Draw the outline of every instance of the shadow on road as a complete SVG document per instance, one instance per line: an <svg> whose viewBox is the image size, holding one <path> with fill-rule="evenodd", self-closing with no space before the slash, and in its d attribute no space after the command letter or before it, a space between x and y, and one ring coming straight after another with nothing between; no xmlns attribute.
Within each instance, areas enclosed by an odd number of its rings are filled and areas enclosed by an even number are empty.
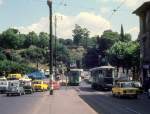
<svg viewBox="0 0 150 114"><path fill-rule="evenodd" d="M82 99L91 107L99 114L127 114L124 112L128 111L123 109L126 108L130 107L132 109L137 109L138 111L145 112L140 114L150 114L147 112L145 113L146 110L150 112L150 110L148 106L149 106L150 102L146 97L147 96L139 96L138 99L127 97L117 98L119 97L114 97L110 94L112 93L102 92L95 92L97 93L89 94L85 94L79 95L81 99ZM133 112L129 112L128 114L134 114ZM83 88L81 89L88 91L87 89ZM119 111L121 112L117 112L117 110Z"/></svg>
<svg viewBox="0 0 150 114"><path fill-rule="evenodd" d="M84 92L96 92L96 90L94 90L90 87L79 87L80 90Z"/></svg>

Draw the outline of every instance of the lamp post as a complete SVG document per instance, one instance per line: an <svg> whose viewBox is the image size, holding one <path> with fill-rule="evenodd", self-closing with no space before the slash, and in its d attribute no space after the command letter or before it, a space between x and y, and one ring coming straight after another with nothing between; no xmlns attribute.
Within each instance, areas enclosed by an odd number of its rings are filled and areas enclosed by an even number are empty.
<svg viewBox="0 0 150 114"><path fill-rule="evenodd" d="M50 95L54 94L53 93L53 82L52 84L53 78L53 48L52 43L53 45L52 34L52 0L47 0L47 3L49 7L49 22L50 20L49 27L49 71L50 85Z"/></svg>

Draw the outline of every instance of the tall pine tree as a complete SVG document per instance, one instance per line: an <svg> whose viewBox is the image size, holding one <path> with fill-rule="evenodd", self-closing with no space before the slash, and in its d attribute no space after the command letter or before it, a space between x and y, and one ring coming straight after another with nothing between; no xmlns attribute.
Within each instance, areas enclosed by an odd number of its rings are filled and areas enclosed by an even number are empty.
<svg viewBox="0 0 150 114"><path fill-rule="evenodd" d="M123 26L121 23L121 30L120 37L120 41L124 42L124 38L125 38Z"/></svg>

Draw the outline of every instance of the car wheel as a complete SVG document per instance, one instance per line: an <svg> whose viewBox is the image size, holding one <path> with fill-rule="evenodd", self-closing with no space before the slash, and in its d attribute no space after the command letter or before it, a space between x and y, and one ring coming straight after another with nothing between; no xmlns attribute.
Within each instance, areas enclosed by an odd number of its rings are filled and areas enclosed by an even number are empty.
<svg viewBox="0 0 150 114"><path fill-rule="evenodd" d="M118 92L118 97L121 98L120 92L119 94Z"/></svg>
<svg viewBox="0 0 150 114"><path fill-rule="evenodd" d="M148 93L148 97L150 100L150 93Z"/></svg>
<svg viewBox="0 0 150 114"><path fill-rule="evenodd" d="M112 96L115 97L115 92L114 94L112 90Z"/></svg>
<svg viewBox="0 0 150 114"><path fill-rule="evenodd" d="M137 99L138 97L138 95L135 95L134 98Z"/></svg>
<svg viewBox="0 0 150 114"><path fill-rule="evenodd" d="M18 96L21 96L23 94L20 92L19 91Z"/></svg>
<svg viewBox="0 0 150 114"><path fill-rule="evenodd" d="M7 97L8 96L11 94L7 93Z"/></svg>

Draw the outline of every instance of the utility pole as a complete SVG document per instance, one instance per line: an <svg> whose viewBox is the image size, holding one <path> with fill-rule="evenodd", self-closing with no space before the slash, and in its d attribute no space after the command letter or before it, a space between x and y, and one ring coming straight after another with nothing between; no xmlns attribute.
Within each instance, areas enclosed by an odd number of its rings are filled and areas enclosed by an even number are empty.
<svg viewBox="0 0 150 114"><path fill-rule="evenodd" d="M54 94L53 93L53 48L52 43L53 45L53 41L52 36L53 38L52 33L52 0L47 0L47 3L49 7L49 23L50 21L49 26L49 79L50 83L49 81L50 85L50 95Z"/></svg>
<svg viewBox="0 0 150 114"><path fill-rule="evenodd" d="M56 69L57 66L57 62L56 64L57 60L56 62L57 54L57 16L55 14L55 64L54 62L55 66L55 79L56 77L56 73L57 67Z"/></svg>

